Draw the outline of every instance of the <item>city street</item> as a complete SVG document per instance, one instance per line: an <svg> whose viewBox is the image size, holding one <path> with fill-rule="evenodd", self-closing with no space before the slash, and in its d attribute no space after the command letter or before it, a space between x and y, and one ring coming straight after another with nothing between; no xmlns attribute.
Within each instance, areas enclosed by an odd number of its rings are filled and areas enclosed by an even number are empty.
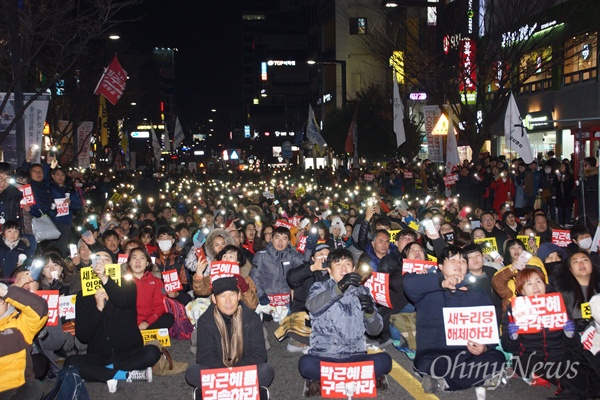
<svg viewBox="0 0 600 400"><path fill-rule="evenodd" d="M181 399L192 399L192 389L185 381L183 374L165 377L155 377L152 383L140 382L127 383L119 381L117 393L109 394L105 384L95 383L86 384L92 399L104 399L125 400L142 399L146 400ZM389 389L378 393L377 399L407 399L430 400L438 398L444 400L475 399L475 389L458 392L449 392L432 395L427 395L422 391L420 383L412 371L412 362L403 354L390 345L386 349L395 361L393 369L389 376ZM293 354L286 351L286 342L279 343L272 334L277 326L275 322L268 322L267 327L270 334L269 339L271 346L269 353L269 362L274 368L276 372L275 379L270 389L271 393L271 399L282 400L303 398L303 381L298 372L297 365L300 354ZM509 384L492 391L487 391L487 399L502 400L527 399L542 399L553 397L555 388L530 387L520 379L514 378L509 380ZM194 357L189 351L189 341L174 341L170 349L174 359L178 361L194 362Z"/></svg>

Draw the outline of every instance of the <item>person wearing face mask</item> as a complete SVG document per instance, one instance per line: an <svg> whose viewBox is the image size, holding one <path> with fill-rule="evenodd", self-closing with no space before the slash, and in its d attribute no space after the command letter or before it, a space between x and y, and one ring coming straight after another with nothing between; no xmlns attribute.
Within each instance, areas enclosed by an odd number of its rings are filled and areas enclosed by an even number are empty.
<svg viewBox="0 0 600 400"><path fill-rule="evenodd" d="M590 252L590 256L593 262L600 265L600 257L597 250L592 252L591 249L593 243L593 239L587 227L583 225L574 225L570 230L570 237L572 241L567 247L567 252L572 253L581 249Z"/></svg>
<svg viewBox="0 0 600 400"><path fill-rule="evenodd" d="M175 233L174 229L168 226L161 226L157 232L157 238L158 250L155 254L156 259L155 263L160 273L171 270L176 270L182 285L182 290L173 292L166 292L168 297L176 300L184 305L190 302L192 299L188 292L190 289L189 281L190 282L187 269L183 267L184 261L177 250L175 244Z"/></svg>
<svg viewBox="0 0 600 400"><path fill-rule="evenodd" d="M539 248L536 255L543 262L549 277L549 283L553 285L555 275L558 271L564 259L565 261L568 256L566 250L554 244L550 243L542 243Z"/></svg>
<svg viewBox="0 0 600 400"><path fill-rule="evenodd" d="M555 182L557 178L556 171L552 169L551 165L546 164L544 167L544 171L540 181L540 189L542 190L541 194L543 202L542 203L542 208L547 216L549 212L550 220L556 220L556 193Z"/></svg>

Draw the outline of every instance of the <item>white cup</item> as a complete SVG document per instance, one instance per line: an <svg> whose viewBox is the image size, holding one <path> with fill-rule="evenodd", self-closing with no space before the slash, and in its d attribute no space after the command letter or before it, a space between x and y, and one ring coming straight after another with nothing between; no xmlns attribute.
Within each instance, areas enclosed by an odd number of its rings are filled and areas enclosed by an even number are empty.
<svg viewBox="0 0 600 400"><path fill-rule="evenodd" d="M117 390L117 386L118 380L114 379L112 379L107 381L107 385L108 387L109 393L115 393Z"/></svg>
<svg viewBox="0 0 600 400"><path fill-rule="evenodd" d="M51 277L54 281L54 279L58 279L59 277L58 271L51 271Z"/></svg>

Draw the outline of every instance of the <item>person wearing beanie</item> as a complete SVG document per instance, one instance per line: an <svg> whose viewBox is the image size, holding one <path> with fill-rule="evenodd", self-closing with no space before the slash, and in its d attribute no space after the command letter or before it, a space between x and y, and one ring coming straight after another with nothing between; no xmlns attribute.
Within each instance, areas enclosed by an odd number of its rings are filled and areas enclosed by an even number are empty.
<svg viewBox="0 0 600 400"><path fill-rule="evenodd" d="M565 249L560 247L555 244L551 243L542 243L539 248L536 255L543 262L547 272L549 279L550 285L553 281L553 276L559 267L564 259L565 261L568 255Z"/></svg>
<svg viewBox="0 0 600 400"><path fill-rule="evenodd" d="M187 382L197 391L201 391L201 370L256 365L260 390L260 400L269 399L268 389L274 377L274 368L267 363L267 353L263 331L262 323L259 316L245 305L241 300L241 296L237 277L222 277L214 280L212 284L211 304L199 319L196 325L197 343L196 364L189 366L185 374Z"/></svg>

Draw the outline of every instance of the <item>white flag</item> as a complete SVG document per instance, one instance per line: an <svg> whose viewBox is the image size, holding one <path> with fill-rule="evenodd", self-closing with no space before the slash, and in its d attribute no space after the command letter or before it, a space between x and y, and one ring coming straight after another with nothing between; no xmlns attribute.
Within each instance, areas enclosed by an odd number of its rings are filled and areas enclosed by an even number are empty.
<svg viewBox="0 0 600 400"><path fill-rule="evenodd" d="M166 152L171 152L171 146L170 135L166 126L166 124L165 123L164 136L164 148Z"/></svg>
<svg viewBox="0 0 600 400"><path fill-rule="evenodd" d="M319 154L321 152L323 147L327 145L325 141L320 132L320 130L315 117L314 112L311 105L309 105L309 110L307 126L306 131L306 136L309 141L319 147L318 150Z"/></svg>
<svg viewBox="0 0 600 400"><path fill-rule="evenodd" d="M590 251L593 252L597 252L600 247L600 223L597 228L595 233Z"/></svg>
<svg viewBox="0 0 600 400"><path fill-rule="evenodd" d="M156 164L156 168L159 169L160 167L161 150L161 146L159 141L156 135L156 133L153 127L151 127L152 141L153 154L154 154Z"/></svg>
<svg viewBox="0 0 600 400"><path fill-rule="evenodd" d="M458 167L460 163L456 136L454 132L454 126L451 117L449 117L448 132L447 136L446 161L446 175L450 175L454 167Z"/></svg>
<svg viewBox="0 0 600 400"><path fill-rule="evenodd" d="M185 137L184 133L182 128L178 117L177 116L176 121L174 134L174 138L173 149L175 150L179 148Z"/></svg>
<svg viewBox="0 0 600 400"><path fill-rule="evenodd" d="M397 146L401 145L406 141L406 137L404 125L404 114L402 101L400 97L399 90L396 73L397 72L393 71L393 111L394 115L393 120L393 127L396 137Z"/></svg>
<svg viewBox="0 0 600 400"><path fill-rule="evenodd" d="M535 159L526 129L524 128L516 102L512 93L511 93L505 115L504 123L505 145L512 151L516 151L526 164L532 163Z"/></svg>

